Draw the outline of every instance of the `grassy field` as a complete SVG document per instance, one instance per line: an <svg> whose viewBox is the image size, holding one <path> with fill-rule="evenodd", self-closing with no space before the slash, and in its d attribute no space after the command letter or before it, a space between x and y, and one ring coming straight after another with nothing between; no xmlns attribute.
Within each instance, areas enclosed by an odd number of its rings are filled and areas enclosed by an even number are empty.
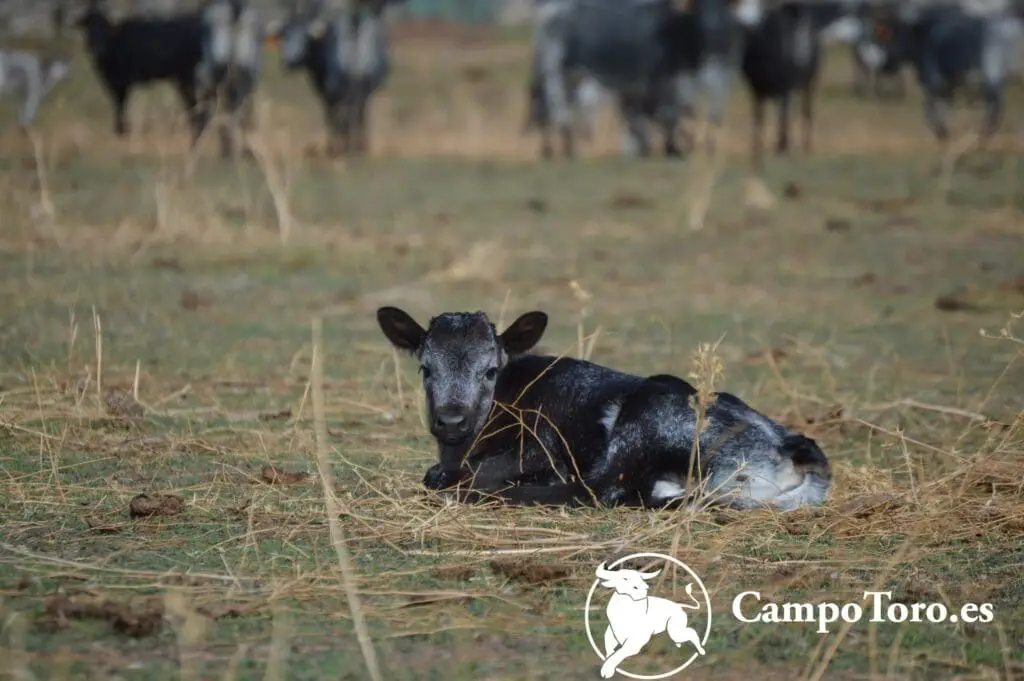
<svg viewBox="0 0 1024 681"><path fill-rule="evenodd" d="M241 679L368 678L318 479L311 385L311 320L321 317L327 446L362 613L385 679L593 679L600 665L583 632L583 604L598 564L636 551L672 552L699 573L712 596L713 624L707 652L678 679L1023 679L1024 675L1024 347L1024 268L1024 184L1018 91L994 148L940 179L915 90L905 103L883 104L852 97L846 55L832 54L820 99L815 153L770 159L763 183L752 183L747 156L749 109L739 88L731 105L720 172L699 156L685 162L620 160L610 113L579 162L536 162L537 139L521 135L526 42L481 31L396 30L396 73L374 107L371 158L351 163L323 160L321 117L304 78L283 76L270 53L260 103L261 164L220 162L212 135L196 163L186 161L187 136L171 88L155 87L133 101L131 139L113 137L109 107L83 55L49 102L32 140L16 131L12 106L5 102L0 181L0 477L0 668L12 678ZM591 359L631 371L703 376L694 354L708 343L722 366L714 383L817 439L836 465L835 498L816 512L767 513L514 510L441 505L421 492L421 477L436 455L421 420L417 368L390 352L372 313L381 304L398 304L424 320L446 309L483 309L504 323L535 307L552 314L544 350L577 355L581 336L593 336ZM855 623L819 635L811 623L745 624L731 616L731 599L742 590L761 590L764 602L855 602L875 587L903 602L992 603L992 623ZM660 642L626 668L658 673L682 653ZM160 515L131 518L128 506L138 494L175 496Z"/></svg>

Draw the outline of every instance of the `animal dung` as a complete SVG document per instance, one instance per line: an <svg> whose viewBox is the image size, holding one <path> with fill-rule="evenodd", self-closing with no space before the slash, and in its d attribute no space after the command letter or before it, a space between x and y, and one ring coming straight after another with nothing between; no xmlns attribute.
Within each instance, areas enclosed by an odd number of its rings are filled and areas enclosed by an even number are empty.
<svg viewBox="0 0 1024 681"><path fill-rule="evenodd" d="M106 397L105 404L107 413L112 416L119 418L134 419L141 419L145 414L145 409L135 399L133 395L129 392L121 390L113 390Z"/></svg>
<svg viewBox="0 0 1024 681"><path fill-rule="evenodd" d="M185 507L183 498L176 495L142 493L132 499L129 506L129 513L131 518L162 516L171 516L181 514Z"/></svg>
<svg viewBox="0 0 1024 681"><path fill-rule="evenodd" d="M285 485L300 484L308 481L311 477L309 473L305 472L296 472L292 473L281 471L271 465L263 467L261 474L262 481L267 484L281 484Z"/></svg>

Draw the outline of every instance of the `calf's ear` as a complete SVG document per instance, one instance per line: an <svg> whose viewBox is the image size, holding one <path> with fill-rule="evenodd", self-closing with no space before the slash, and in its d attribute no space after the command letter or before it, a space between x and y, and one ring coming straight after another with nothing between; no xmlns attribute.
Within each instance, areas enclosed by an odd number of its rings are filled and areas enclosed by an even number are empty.
<svg viewBox="0 0 1024 681"><path fill-rule="evenodd" d="M548 320L546 313L539 311L533 311L524 314L517 319L498 337L507 355L515 355L527 352L537 344L545 331Z"/></svg>
<svg viewBox="0 0 1024 681"><path fill-rule="evenodd" d="M392 345L401 350L412 353L417 352L426 336L426 332L421 325L417 322L406 312L396 307L380 307L377 312L377 320L382 331Z"/></svg>

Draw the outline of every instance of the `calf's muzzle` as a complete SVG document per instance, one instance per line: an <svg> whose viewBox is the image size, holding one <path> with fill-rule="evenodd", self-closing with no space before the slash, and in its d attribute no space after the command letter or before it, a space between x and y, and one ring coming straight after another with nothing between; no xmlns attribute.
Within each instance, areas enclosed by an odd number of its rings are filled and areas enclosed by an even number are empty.
<svg viewBox="0 0 1024 681"><path fill-rule="evenodd" d="M446 444L461 444L470 434L471 420L469 410L460 406L446 406L435 409L431 423L431 432L437 439Z"/></svg>

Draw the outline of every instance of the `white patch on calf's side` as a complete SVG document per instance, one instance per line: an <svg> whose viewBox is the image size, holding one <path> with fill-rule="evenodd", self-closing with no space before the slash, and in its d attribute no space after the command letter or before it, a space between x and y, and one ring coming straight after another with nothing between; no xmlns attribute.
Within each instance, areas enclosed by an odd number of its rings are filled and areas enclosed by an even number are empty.
<svg viewBox="0 0 1024 681"><path fill-rule="evenodd" d="M618 416L621 410L621 404L618 402L612 402L604 408L604 410L600 420L601 425L605 427L607 434L610 436L615 426Z"/></svg>
<svg viewBox="0 0 1024 681"><path fill-rule="evenodd" d="M657 503L661 503L682 497L686 494L685 488L675 480L659 480L654 483L651 493L652 500Z"/></svg>

